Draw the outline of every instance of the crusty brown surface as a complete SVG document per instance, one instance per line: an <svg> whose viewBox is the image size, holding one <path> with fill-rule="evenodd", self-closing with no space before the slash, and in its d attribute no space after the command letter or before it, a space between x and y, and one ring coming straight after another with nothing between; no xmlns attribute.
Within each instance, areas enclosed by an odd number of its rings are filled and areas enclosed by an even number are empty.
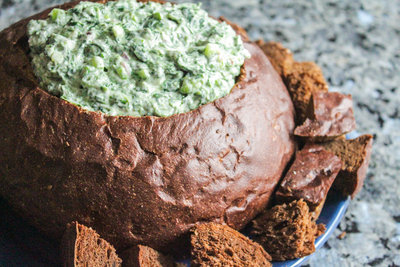
<svg viewBox="0 0 400 267"><path fill-rule="evenodd" d="M294 142L292 138L294 109L287 90L262 51L254 44L246 42L245 46L250 52L253 58L246 60L242 75L230 94L225 97L190 112L165 118L151 117L108 116L100 113L87 111L51 95L40 88L29 63L26 29L30 17L13 25L0 33L0 172L0 194L24 218L50 237L60 238L67 223L75 220L92 227L120 250L141 243L167 252L173 249L180 251L187 245L182 240L184 236L195 223L201 221L224 222L237 229L242 227L266 206L285 166L293 154ZM47 17L49 9L33 17L37 19ZM74 6L75 2L60 6L65 9Z"/></svg>
<svg viewBox="0 0 400 267"><path fill-rule="evenodd" d="M309 206L311 211L315 211L318 206L325 201L329 190L337 175L341 169L342 165L341 161L335 154L324 149L321 146L316 145L312 146L308 146L297 152L293 163L280 184L276 193L276 200L280 203L289 203L295 200L303 199Z"/></svg>
<svg viewBox="0 0 400 267"><path fill-rule="evenodd" d="M356 124L353 112L353 103L351 95L347 95L336 92L314 92L311 97L306 116L307 117L303 124L295 128L295 135L307 138L309 140L321 141L330 140L343 135L356 129Z"/></svg>
<svg viewBox="0 0 400 267"><path fill-rule="evenodd" d="M263 246L266 251L271 255L273 261L283 261L303 257L312 253L315 251L315 239L325 231L325 226L321 224L317 225L313 219L306 202L302 200L296 200L288 204L276 205L271 209L264 212L253 221L253 227L251 234L254 240Z"/></svg>
<svg viewBox="0 0 400 267"><path fill-rule="evenodd" d="M336 154L342 161L343 165L334 183L334 187L346 196L350 195L353 199L362 187L365 179L368 167L372 149L373 137L367 134L354 139L349 140L339 139L333 141L319 144L326 149Z"/></svg>
<svg viewBox="0 0 400 267"><path fill-rule="evenodd" d="M121 253L121 257L123 258L123 267L173 267L178 266L171 257L165 255L155 250L150 247L141 245L137 245L126 250Z"/></svg>
<svg viewBox="0 0 400 267"><path fill-rule="evenodd" d="M62 252L63 264L64 267L116 267L121 266L122 261L118 256L113 246L103 239L92 229L76 222L74 222L68 225L63 237L61 248Z"/></svg>
<svg viewBox="0 0 400 267"><path fill-rule="evenodd" d="M286 48L281 44L276 42L265 42L262 40L257 40L256 43L263 51L267 56L275 69L282 78L285 77L285 73L287 73L291 69L294 62L293 56L290 50Z"/></svg>
<svg viewBox="0 0 400 267"><path fill-rule="evenodd" d="M271 258L269 254L258 244L231 228L229 226L212 223L198 225L193 229L191 237L191 266L200 266L204 267L213 266L228 266L232 267L251 266L272 266L270 262Z"/></svg>

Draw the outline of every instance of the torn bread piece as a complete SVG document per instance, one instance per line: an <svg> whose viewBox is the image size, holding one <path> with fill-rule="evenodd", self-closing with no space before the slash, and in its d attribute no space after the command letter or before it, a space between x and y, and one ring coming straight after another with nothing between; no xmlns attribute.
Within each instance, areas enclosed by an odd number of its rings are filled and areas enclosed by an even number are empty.
<svg viewBox="0 0 400 267"><path fill-rule="evenodd" d="M290 69L285 75L284 80L295 107L297 116L296 120L298 124L303 123L306 118L308 104L313 93L318 92L328 92L328 86L323 75L322 71L319 66L312 62L295 62Z"/></svg>
<svg viewBox="0 0 400 267"><path fill-rule="evenodd" d="M191 240L191 266L268 266L272 266L270 262L271 258L269 254L258 244L252 241L242 234L226 225L224 225L213 223L198 224L192 231Z"/></svg>
<svg viewBox="0 0 400 267"><path fill-rule="evenodd" d="M62 238L61 249L62 258L64 267L85 267L89 266L98 267L116 267L121 266L122 261L118 256L114 247L105 240L101 238L92 228L83 225L76 222L73 222L67 225L67 228Z"/></svg>
<svg viewBox="0 0 400 267"><path fill-rule="evenodd" d="M333 153L326 150L321 146L317 145L310 145L296 153L295 159L293 163L280 184L276 193L276 199L278 203L289 203L295 200L303 199L309 206L311 212L318 212L312 217L318 217L319 213L326 198L329 190L341 168L342 164L340 159Z"/></svg>
<svg viewBox="0 0 400 267"><path fill-rule="evenodd" d="M330 140L356 129L356 124L353 111L353 103L351 95L347 95L336 92L313 92L306 114L306 119L302 125L295 128L295 135L315 141L319 141Z"/></svg>
<svg viewBox="0 0 400 267"><path fill-rule="evenodd" d="M286 48L281 44L277 42L265 42L262 40L257 40L256 43L263 51L266 55L270 61L274 68L282 78L286 75L284 74L289 72L294 62L293 56L290 50Z"/></svg>
<svg viewBox="0 0 400 267"><path fill-rule="evenodd" d="M366 175L370 159L372 148L373 139L372 135L366 134L354 139L348 140L340 139L336 139L332 141L319 144L327 150L332 152L342 160L342 168L334 182L333 187L344 195L354 198L361 189L363 185Z"/></svg>
<svg viewBox="0 0 400 267"><path fill-rule="evenodd" d="M288 204L277 205L258 216L253 222L251 235L255 241L262 245L266 251L268 251L274 261L283 261L303 257L309 255L315 251L315 239L325 231L325 227L322 223L317 225L313 219L306 202L302 200L296 200Z"/></svg>

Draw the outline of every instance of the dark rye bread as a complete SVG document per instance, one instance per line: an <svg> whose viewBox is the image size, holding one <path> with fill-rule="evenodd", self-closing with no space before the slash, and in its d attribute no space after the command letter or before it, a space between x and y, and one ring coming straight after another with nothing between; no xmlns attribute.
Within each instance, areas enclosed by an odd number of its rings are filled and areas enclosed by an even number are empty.
<svg viewBox="0 0 400 267"><path fill-rule="evenodd" d="M363 185L366 175L370 159L372 149L373 137L367 134L354 139L349 140L339 139L324 143L318 144L325 148L325 149L334 153L342 160L342 167L333 185L333 187L344 195L354 198L361 189ZM305 145L310 147L310 144Z"/></svg>
<svg viewBox="0 0 400 267"><path fill-rule="evenodd" d="M92 229L76 222L67 225L67 228L64 234L61 245L61 253L64 267L116 267L121 266L122 261L118 256L113 246L103 239Z"/></svg>
<svg viewBox="0 0 400 267"><path fill-rule="evenodd" d="M155 250L150 247L141 245L137 245L122 252L121 256L123 259L123 267L170 267L187 266L185 265L180 265L174 262L171 256L167 256Z"/></svg>
<svg viewBox="0 0 400 267"><path fill-rule="evenodd" d="M266 251L271 255L273 261L283 261L303 257L312 253L315 251L315 239L325 231L325 226L322 224L317 225L313 219L306 202L302 200L296 200L288 204L277 205L259 215L253 222L251 235L254 240L263 246Z"/></svg>
<svg viewBox="0 0 400 267"><path fill-rule="evenodd" d="M110 116L97 112L90 112L49 94L40 88L29 61L26 26L30 19L44 19L49 10L14 24L0 33L0 137L0 194L18 213L48 236L59 239L67 223L75 220L92 227L119 250L139 244L147 245L164 252L175 249L179 254L188 246L182 239L197 222L212 221L226 224L239 230L267 205L286 165L294 152L294 109L287 90L265 55L256 44L244 43L253 57L246 60L237 83L228 95L193 111L164 118L150 116L144 117ZM59 6L64 9L72 8L78 1Z"/></svg>
<svg viewBox="0 0 400 267"><path fill-rule="evenodd" d="M353 112L353 105L352 96L339 93L340 92L314 92L311 97L306 116L307 117L303 124L295 128L295 135L306 138L309 140L319 141L330 140L356 129L356 124Z"/></svg>
<svg viewBox="0 0 400 267"><path fill-rule="evenodd" d="M294 61L291 52L279 43L271 42L265 43L262 41L257 41L257 46L258 44L267 56L276 70L281 76L282 79L286 85L292 99L296 112L296 121L298 125L303 123L307 116L307 108L311 97L314 92L328 92L328 86L324 78L322 71L319 66L312 62L298 62Z"/></svg>
<svg viewBox="0 0 400 267"><path fill-rule="evenodd" d="M313 62L295 62L285 75L284 80L292 99L294 105L296 110L296 120L298 124L302 123L306 119L307 109L308 104L310 100L311 96L314 92L328 92L328 87L321 70L320 67Z"/></svg>
<svg viewBox="0 0 400 267"><path fill-rule="evenodd" d="M319 146L309 146L297 152L293 163L280 184L276 193L276 200L280 203L289 203L293 201L302 199L308 204L311 211L315 211L320 205L324 203L330 188L341 168L342 164L340 159L333 153L326 150Z"/></svg>
<svg viewBox="0 0 400 267"><path fill-rule="evenodd" d="M269 254L259 245L235 230L225 225L210 223L196 225L192 231L191 240L191 266L200 266L204 267L213 266L261 266L272 266L270 262L271 258Z"/></svg>
<svg viewBox="0 0 400 267"><path fill-rule="evenodd" d="M265 42L262 40L257 40L256 43L263 51L267 56L275 69L282 78L285 77L285 73L286 73L291 69L294 62L293 55L289 49L285 48L282 44L275 42Z"/></svg>

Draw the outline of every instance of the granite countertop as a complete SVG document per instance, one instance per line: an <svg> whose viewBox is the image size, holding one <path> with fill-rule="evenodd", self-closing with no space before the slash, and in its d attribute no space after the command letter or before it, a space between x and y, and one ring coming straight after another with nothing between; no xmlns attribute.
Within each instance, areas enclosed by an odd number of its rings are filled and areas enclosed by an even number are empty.
<svg viewBox="0 0 400 267"><path fill-rule="evenodd" d="M369 171L363 191L352 201L346 214L339 227L323 248L311 258L308 266L400 266L400 180L397 176L400 168L400 1L392 0L299 0L295 1L285 0L276 1L258 0L192 0L191 2L202 2L204 8L214 16L222 15L244 27L252 39L276 40L282 43L293 51L297 60L316 61L322 68L332 90L353 94L359 133L372 133L374 137L374 147ZM0 0L0 30L16 21L60 2L52 0ZM342 239L338 238L342 232L347 232ZM188 0L175 0L175 2L188 2Z"/></svg>

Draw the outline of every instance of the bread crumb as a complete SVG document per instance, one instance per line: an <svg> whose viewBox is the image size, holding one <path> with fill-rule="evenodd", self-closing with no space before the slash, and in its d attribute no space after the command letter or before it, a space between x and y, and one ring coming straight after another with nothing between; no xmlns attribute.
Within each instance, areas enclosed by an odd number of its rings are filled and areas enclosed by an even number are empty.
<svg viewBox="0 0 400 267"><path fill-rule="evenodd" d="M337 236L337 238L341 239L340 240L344 239L344 237L345 237L347 233L344 231L342 233Z"/></svg>

